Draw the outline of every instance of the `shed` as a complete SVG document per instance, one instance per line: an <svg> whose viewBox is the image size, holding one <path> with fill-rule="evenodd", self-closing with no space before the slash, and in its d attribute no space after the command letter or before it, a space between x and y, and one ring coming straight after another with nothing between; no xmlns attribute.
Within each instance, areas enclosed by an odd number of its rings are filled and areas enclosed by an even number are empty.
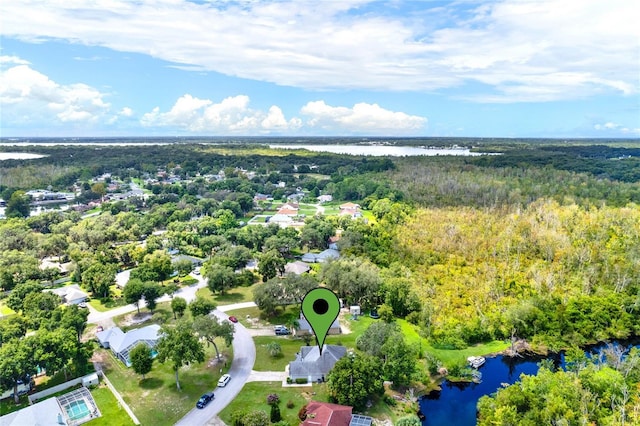
<svg viewBox="0 0 640 426"><path fill-rule="evenodd" d="M361 309L359 305L351 305L349 309L351 315L361 315Z"/></svg>
<svg viewBox="0 0 640 426"><path fill-rule="evenodd" d="M83 377L82 381L82 385L86 387L99 384L99 379L97 373L93 373L93 374Z"/></svg>

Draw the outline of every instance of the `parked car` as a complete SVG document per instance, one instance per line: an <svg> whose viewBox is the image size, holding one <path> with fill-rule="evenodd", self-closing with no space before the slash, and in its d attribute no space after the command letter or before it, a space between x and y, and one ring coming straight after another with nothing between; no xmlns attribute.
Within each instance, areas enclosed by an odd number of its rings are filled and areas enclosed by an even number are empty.
<svg viewBox="0 0 640 426"><path fill-rule="evenodd" d="M234 316L229 316L228 320L233 323L237 323L238 321L238 319Z"/></svg>
<svg viewBox="0 0 640 426"><path fill-rule="evenodd" d="M275 334L278 335L286 335L290 334L290 332L288 328L282 325L276 325L274 328Z"/></svg>
<svg viewBox="0 0 640 426"><path fill-rule="evenodd" d="M80 302L79 304L78 302L78 307L81 308L87 308L87 303L85 302Z"/></svg>
<svg viewBox="0 0 640 426"><path fill-rule="evenodd" d="M201 271L200 272L200 267L196 267L193 272L196 275L200 275Z"/></svg>
<svg viewBox="0 0 640 426"><path fill-rule="evenodd" d="M223 374L225 375L221 376L218 382L218 387L225 387L230 380L231 378L232 377L228 374Z"/></svg>
<svg viewBox="0 0 640 426"><path fill-rule="evenodd" d="M210 401L214 399L214 394L212 391L201 396L197 403L196 402L196 407L200 409L204 408Z"/></svg>

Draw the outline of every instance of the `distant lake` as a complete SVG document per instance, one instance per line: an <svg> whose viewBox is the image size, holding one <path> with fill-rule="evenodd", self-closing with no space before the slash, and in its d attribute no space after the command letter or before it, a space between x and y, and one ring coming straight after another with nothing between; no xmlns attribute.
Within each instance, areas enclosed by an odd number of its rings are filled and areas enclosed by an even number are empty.
<svg viewBox="0 0 640 426"><path fill-rule="evenodd" d="M412 156L478 156L487 154L471 152L468 148L439 148L417 147L401 146L379 145L352 145L290 144L277 145L268 145L273 149L303 149L315 152L326 152L340 154L374 156L389 156L393 157Z"/></svg>
<svg viewBox="0 0 640 426"><path fill-rule="evenodd" d="M45 155L38 154L32 153L7 152L0 152L0 161L5 160L11 160L36 159L45 157Z"/></svg>

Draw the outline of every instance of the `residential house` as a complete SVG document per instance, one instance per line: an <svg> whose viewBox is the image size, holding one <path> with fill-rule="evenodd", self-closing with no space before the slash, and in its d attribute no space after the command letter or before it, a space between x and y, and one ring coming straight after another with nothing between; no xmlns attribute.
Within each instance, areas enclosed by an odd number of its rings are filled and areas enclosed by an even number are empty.
<svg viewBox="0 0 640 426"><path fill-rule="evenodd" d="M341 358L346 355L347 350L345 346L329 345L324 344L321 354L318 346L302 346L296 356L296 360L289 362L289 376L294 381L299 378L306 379L310 382L321 381L325 379L337 361Z"/></svg>
<svg viewBox="0 0 640 426"><path fill-rule="evenodd" d="M360 206L361 205L349 202L341 205L339 207L340 210L339 215L348 215L352 217L353 218L362 217L362 213L360 211Z"/></svg>
<svg viewBox="0 0 640 426"><path fill-rule="evenodd" d="M286 203L280 207L277 213L281 215L296 216L299 214L299 208L298 204L292 203Z"/></svg>
<svg viewBox="0 0 640 426"><path fill-rule="evenodd" d="M113 327L97 333L96 335L100 344L104 348L110 348L116 357L122 361L127 367L131 366L129 354L132 349L140 343L144 343L154 350L160 336L160 325L154 324L142 328L131 330L125 333L118 327ZM155 357L155 351L152 350L152 353Z"/></svg>
<svg viewBox="0 0 640 426"><path fill-rule="evenodd" d="M44 290L60 296L62 302L68 305L77 304L84 302L89 298L88 294L81 290L77 284L75 284L52 289Z"/></svg>
<svg viewBox="0 0 640 426"><path fill-rule="evenodd" d="M314 334L311 326L302 313L301 312L298 322L298 327L294 331L294 336L301 336ZM328 335L334 335L341 334L341 329L339 320L336 318L332 324L327 332Z"/></svg>
<svg viewBox="0 0 640 426"><path fill-rule="evenodd" d="M301 258L302 262L313 263L321 263L336 259L340 257L340 254L338 250L329 248L319 253L305 253Z"/></svg>
<svg viewBox="0 0 640 426"><path fill-rule="evenodd" d="M290 273L292 273L298 275L309 272L311 268L310 267L307 263L301 261L297 261L295 262L291 262L286 264L285 267L285 274Z"/></svg>
<svg viewBox="0 0 640 426"><path fill-rule="evenodd" d="M203 259L192 256L181 254L173 255L171 259L173 264L181 260L188 260L192 263L193 267L195 267L202 266L203 262Z"/></svg>
<svg viewBox="0 0 640 426"><path fill-rule="evenodd" d="M299 426L371 426L374 420L370 417L357 414L352 414L352 407L336 404L322 402L310 401L306 407L306 417Z"/></svg>
<svg viewBox="0 0 640 426"><path fill-rule="evenodd" d="M337 235L330 237L328 241L328 247L329 249L338 250L338 245L337 243L340 239L340 235Z"/></svg>
<svg viewBox="0 0 640 426"><path fill-rule="evenodd" d="M317 199L319 203L330 202L333 200L333 199L332 195L328 194L324 194L319 196L318 195Z"/></svg>

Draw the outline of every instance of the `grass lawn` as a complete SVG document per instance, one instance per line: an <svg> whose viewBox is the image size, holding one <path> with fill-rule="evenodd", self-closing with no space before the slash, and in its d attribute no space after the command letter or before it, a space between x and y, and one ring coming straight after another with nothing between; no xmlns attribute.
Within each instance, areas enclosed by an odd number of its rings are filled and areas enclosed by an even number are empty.
<svg viewBox="0 0 640 426"><path fill-rule="evenodd" d="M115 397L105 384L103 382L96 388L90 391L100 411L102 416L91 421L91 426L133 426L134 423L124 409L120 405Z"/></svg>
<svg viewBox="0 0 640 426"><path fill-rule="evenodd" d="M256 348L256 361L254 365L254 370L259 371L284 371L289 362L295 360L295 355L300 349L300 347L305 345L304 340L290 337L278 336L260 336L254 337L254 341ZM266 345L272 342L276 342L281 345L282 353L279 357L270 357ZM311 344L315 344L315 339L313 339Z"/></svg>
<svg viewBox="0 0 640 426"><path fill-rule="evenodd" d="M14 315L17 313L14 311L5 304L4 301L2 302L0 302L0 316L7 316Z"/></svg>
<svg viewBox="0 0 640 426"><path fill-rule="evenodd" d="M205 287L198 290L196 294L206 299L214 302L218 306L253 301L253 290L258 284L253 284L252 286L244 287L237 287L227 291L224 295L218 294L220 293L213 294L209 288Z"/></svg>
<svg viewBox="0 0 640 426"><path fill-rule="evenodd" d="M240 393L220 414L221 419L227 424L232 424L231 419L231 414L237 411L247 412L254 410L262 410L269 414L270 408L266 402L266 398L268 394L275 393L279 395L280 399L280 407L282 419L292 425L296 425L300 423L297 414L301 407L311 400L326 402L328 401L328 395L324 384L307 387L282 387L281 382L250 382L245 385ZM293 404L293 408L287 408L287 404L290 400Z"/></svg>
<svg viewBox="0 0 640 426"><path fill-rule="evenodd" d="M260 308L254 307L231 310L226 313L236 316L242 324L249 328L254 328L254 326L265 327L279 324L286 325L290 323L292 319L296 319L299 318L299 305L290 305L285 310L278 308L277 314L271 318L267 316L258 309ZM253 319L260 319L256 325L248 321L247 316Z"/></svg>
<svg viewBox="0 0 640 426"><path fill-rule="evenodd" d="M182 390L177 391L174 373L169 362L162 364L158 362L154 362L153 368L144 381L129 368L116 359L109 350L98 350L104 361L104 370L108 377L143 425L172 425L194 407L195 403L202 394L215 388L220 375L221 365L211 361L215 359L215 349L211 346L205 348L205 362L184 367L179 370L179 378ZM228 359L233 359L232 349L225 346L224 341L220 340L217 345L222 354ZM223 373L228 369L223 368Z"/></svg>
<svg viewBox="0 0 640 426"><path fill-rule="evenodd" d="M30 405L28 400L27 395L22 395L24 396L19 397L19 404L16 405L13 397L4 399L0 401L0 416L6 415L12 412L17 411Z"/></svg>

